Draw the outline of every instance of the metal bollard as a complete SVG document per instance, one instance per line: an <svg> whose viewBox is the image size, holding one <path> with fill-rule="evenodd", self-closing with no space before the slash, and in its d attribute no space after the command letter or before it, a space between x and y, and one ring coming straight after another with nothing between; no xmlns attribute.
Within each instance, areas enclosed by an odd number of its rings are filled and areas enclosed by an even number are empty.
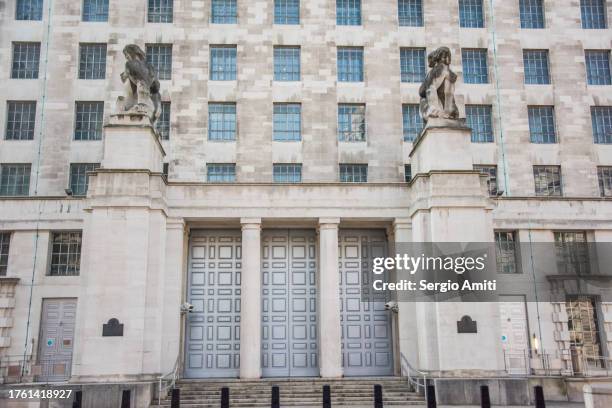
<svg viewBox="0 0 612 408"><path fill-rule="evenodd" d="M543 387L541 386L535 386L534 388L535 400L535 404L536 408L545 408L545 402L544 398Z"/></svg>
<svg viewBox="0 0 612 408"><path fill-rule="evenodd" d="M324 385L323 388L323 405L322 403L323 408L330 408L332 407L331 396L331 390L329 385Z"/></svg>
<svg viewBox="0 0 612 408"><path fill-rule="evenodd" d="M436 408L437 406L435 392L435 386L433 385L427 385L426 390L426 392L427 408Z"/></svg>
<svg viewBox="0 0 612 408"><path fill-rule="evenodd" d="M178 388L173 388L171 391L171 408L180 408L180 389Z"/></svg>
<svg viewBox="0 0 612 408"><path fill-rule="evenodd" d="M229 389L228 387L222 387L221 390L221 408L229 408L229 398L230 394Z"/></svg>
<svg viewBox="0 0 612 408"><path fill-rule="evenodd" d="M280 398L279 387L277 386L272 386L272 391L271 408L280 408Z"/></svg>
<svg viewBox="0 0 612 408"><path fill-rule="evenodd" d="M123 390L122 394L121 407L122 408L130 408L131 404L130 402L131 398L131 390Z"/></svg>
<svg viewBox="0 0 612 408"><path fill-rule="evenodd" d="M383 408L383 392L382 387L380 384L376 384L375 386L374 384L374 408Z"/></svg>
<svg viewBox="0 0 612 408"><path fill-rule="evenodd" d="M75 394L74 400L72 406L72 408L81 408L82 406L82 391L76 391Z"/></svg>
<svg viewBox="0 0 612 408"><path fill-rule="evenodd" d="M481 408L491 408L491 406L489 388L487 385L483 385L480 387L481 393Z"/></svg>

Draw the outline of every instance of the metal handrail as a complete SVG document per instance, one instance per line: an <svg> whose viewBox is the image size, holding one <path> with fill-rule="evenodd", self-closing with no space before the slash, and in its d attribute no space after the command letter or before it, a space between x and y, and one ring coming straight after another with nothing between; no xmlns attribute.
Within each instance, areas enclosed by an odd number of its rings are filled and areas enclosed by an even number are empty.
<svg viewBox="0 0 612 408"><path fill-rule="evenodd" d="M612 372L612 358L604 356L595 356L583 355L583 375L587 377L602 376L609 377ZM594 361L598 364L600 363L600 367L593 367L588 363Z"/></svg>
<svg viewBox="0 0 612 408"><path fill-rule="evenodd" d="M409 384L410 384L416 387L416 392L420 393L421 389L424 396L426 392L427 380L427 373L420 371L412 366L407 359L403 353L400 353L401 363L401 371L402 375L407 377Z"/></svg>
<svg viewBox="0 0 612 408"><path fill-rule="evenodd" d="M159 382L158 397L158 405L161 405L161 401L162 395L167 395L168 389L174 388L178 378L179 366L179 361L180 359L178 355L177 357L172 371L166 374L161 376L158 378Z"/></svg>

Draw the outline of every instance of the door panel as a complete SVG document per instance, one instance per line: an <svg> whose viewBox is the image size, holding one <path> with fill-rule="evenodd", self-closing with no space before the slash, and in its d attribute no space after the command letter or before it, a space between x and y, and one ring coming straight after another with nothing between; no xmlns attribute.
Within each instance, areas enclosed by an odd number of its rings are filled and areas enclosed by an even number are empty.
<svg viewBox="0 0 612 408"><path fill-rule="evenodd" d="M193 312L186 315L185 378L239 377L240 337L240 290L241 268L241 233L238 229L224 231L193 231L190 242L188 293L188 302L194 306Z"/></svg>
<svg viewBox="0 0 612 408"><path fill-rule="evenodd" d="M528 333L528 325L525 300L524 296L502 296L499 303L501 324L502 340L502 346L504 351L506 370L511 374L528 374L530 371L530 349Z"/></svg>
<svg viewBox="0 0 612 408"><path fill-rule="evenodd" d="M262 235L262 373L264 377L315 376L319 375L318 360L316 302L316 236L314 231L289 230L265 230Z"/></svg>
<svg viewBox="0 0 612 408"><path fill-rule="evenodd" d="M388 252L385 231L371 230L339 230L340 283L342 338L342 358L345 376L393 375L393 349L391 327L391 312L385 310L384 306L389 297L387 294L380 294L371 290L372 278L372 261L374 257L386 257Z"/></svg>
<svg viewBox="0 0 612 408"><path fill-rule="evenodd" d="M64 381L70 378L73 349L77 299L43 299L41 324L40 329L38 366L40 366L40 375L36 375L37 381Z"/></svg>

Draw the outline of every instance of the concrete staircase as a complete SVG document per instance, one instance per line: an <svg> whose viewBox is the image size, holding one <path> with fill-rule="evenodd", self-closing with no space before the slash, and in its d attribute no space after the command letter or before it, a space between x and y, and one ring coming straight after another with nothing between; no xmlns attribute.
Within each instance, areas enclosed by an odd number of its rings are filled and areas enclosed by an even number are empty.
<svg viewBox="0 0 612 408"><path fill-rule="evenodd" d="M279 386L281 407L322 407L322 387L327 384L331 386L332 407L336 408L343 407L373 407L374 399L374 384L380 384L383 388L384 407L417 407L425 405L423 397L412 391L405 378L393 377L378 377L380 378L324 379L317 378L265 379L254 381L226 379L222 380L182 380L177 383L177 387L181 389L181 407L198 408L220 408L221 387L230 387L230 407L270 407L271 401L271 389L273 385ZM168 396L158 405L156 400L152 407L170 407L170 397Z"/></svg>

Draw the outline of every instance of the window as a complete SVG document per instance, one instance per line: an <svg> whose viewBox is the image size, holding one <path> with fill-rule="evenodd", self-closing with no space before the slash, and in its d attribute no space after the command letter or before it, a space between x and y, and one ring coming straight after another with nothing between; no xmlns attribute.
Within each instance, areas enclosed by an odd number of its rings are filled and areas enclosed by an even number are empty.
<svg viewBox="0 0 612 408"><path fill-rule="evenodd" d="M80 44L79 79L104 79L106 72L106 60L107 44Z"/></svg>
<svg viewBox="0 0 612 408"><path fill-rule="evenodd" d="M163 163L163 167L162 174L166 181L168 181L169 173L169 163Z"/></svg>
<svg viewBox="0 0 612 408"><path fill-rule="evenodd" d="M169 140L170 132L170 120L171 106L171 102L161 102L161 111L160 116L156 123L156 128L159 133L161 140Z"/></svg>
<svg viewBox="0 0 612 408"><path fill-rule="evenodd" d="M232 140L236 140L236 103L209 103L209 124L208 128L209 140L225 141Z"/></svg>
<svg viewBox="0 0 612 408"><path fill-rule="evenodd" d="M88 188L88 177L87 173L94 171L100 167L100 163L74 163L70 165L70 179L69 183L71 191L74 196L85 196L87 192Z"/></svg>
<svg viewBox="0 0 612 408"><path fill-rule="evenodd" d="M612 106L596 106L591 108L592 125L593 131L594 143L599 144L612 144Z"/></svg>
<svg viewBox="0 0 612 408"><path fill-rule="evenodd" d="M300 47L289 47L283 46L281 47L274 47L274 81L300 81Z"/></svg>
<svg viewBox="0 0 612 408"><path fill-rule="evenodd" d="M542 144L549 143L557 143L556 137L554 111L553 106L530 106L528 109L528 113L530 133L530 138L532 143L538 143Z"/></svg>
<svg viewBox="0 0 612 408"><path fill-rule="evenodd" d="M340 164L340 182L355 183L367 183L368 168L368 164Z"/></svg>
<svg viewBox="0 0 612 408"><path fill-rule="evenodd" d="M598 178L601 196L604 197L612 197L612 167L608 166L609 167L598 167Z"/></svg>
<svg viewBox="0 0 612 408"><path fill-rule="evenodd" d="M405 182L410 182L412 179L412 172L411 165L409 164L405 165L404 166L404 176Z"/></svg>
<svg viewBox="0 0 612 408"><path fill-rule="evenodd" d="M517 250L516 235L515 231L495 231L495 239L496 261L498 274L509 274L519 273L517 266Z"/></svg>
<svg viewBox="0 0 612 408"><path fill-rule="evenodd" d="M109 0L83 0L83 21L88 22L104 22L108 21L109 5Z"/></svg>
<svg viewBox="0 0 612 408"><path fill-rule="evenodd" d="M273 137L275 141L297 141L301 140L301 104L292 104L276 103L274 104L273 121Z"/></svg>
<svg viewBox="0 0 612 408"><path fill-rule="evenodd" d="M594 368L601 369L606 367L605 359L599 359L602 355L601 338L599 327L599 322L596 302L594 298L587 296L572 296L566 303L566 308L568 320L567 324L569 332L569 344L571 348L581 348L584 361L585 369Z"/></svg>
<svg viewBox="0 0 612 408"><path fill-rule="evenodd" d="M274 24L289 24L294 25L299 24L300 20L300 0L275 0L274 5L275 5L274 14Z"/></svg>
<svg viewBox="0 0 612 408"><path fill-rule="evenodd" d="M173 0L148 0L148 23L172 23L173 19Z"/></svg>
<svg viewBox="0 0 612 408"><path fill-rule="evenodd" d="M365 105L353 104L340 104L338 108L338 135L339 141L346 141L350 142L355 141L366 141L366 130Z"/></svg>
<svg viewBox="0 0 612 408"><path fill-rule="evenodd" d="M337 54L338 62L338 81L343 82L361 82L364 80L363 67L363 48L359 47L338 47Z"/></svg>
<svg viewBox="0 0 612 408"><path fill-rule="evenodd" d="M16 20L33 20L37 21L42 20L43 4L43 0L17 0L16 7Z"/></svg>
<svg viewBox="0 0 612 408"><path fill-rule="evenodd" d="M526 29L539 29L544 28L545 24L543 0L520 0L519 5L520 10L520 14L521 28Z"/></svg>
<svg viewBox="0 0 612 408"><path fill-rule="evenodd" d="M147 62L151 64L156 70L159 80L170 80L172 73L172 44L148 44L146 47L146 54Z"/></svg>
<svg viewBox="0 0 612 408"><path fill-rule="evenodd" d="M490 143L494 141L492 122L492 109L490 105L466 105L465 109L466 109L467 124L472 130L471 142L475 143Z"/></svg>
<svg viewBox="0 0 612 408"><path fill-rule="evenodd" d="M26 42L15 42L13 45L13 56L11 78L18 79L37 79L39 74L40 43Z"/></svg>
<svg viewBox="0 0 612 408"><path fill-rule="evenodd" d="M423 20L423 9L422 0L398 0L399 26L405 26L420 27L424 25Z"/></svg>
<svg viewBox="0 0 612 408"><path fill-rule="evenodd" d="M559 274L573 274L588 273L590 269L589 264L588 247L586 235L585 231L568 231L564 232L554 232L555 244L555 248L557 256L557 264Z"/></svg>
<svg viewBox="0 0 612 408"><path fill-rule="evenodd" d="M236 173L235 164L207 164L207 181L210 183L231 183L236 182Z"/></svg>
<svg viewBox="0 0 612 408"><path fill-rule="evenodd" d="M548 50L524 50L523 54L524 58L524 66L525 84L550 84L548 54Z"/></svg>
<svg viewBox="0 0 612 408"><path fill-rule="evenodd" d="M535 166L533 167L535 186L535 192L536 196L562 196L561 166Z"/></svg>
<svg viewBox="0 0 612 408"><path fill-rule="evenodd" d="M28 196L29 194L31 166L30 164L2 164L0 167L0 196Z"/></svg>
<svg viewBox="0 0 612 408"><path fill-rule="evenodd" d="M78 276L80 272L81 247L82 235L81 231L68 231L66 232L56 232L51 234L51 258L49 275L54 276Z"/></svg>
<svg viewBox="0 0 612 408"><path fill-rule="evenodd" d="M2 232L4 233L0 233L0 276L6 276L8 267L8 261L9 249L11 234L6 232Z"/></svg>
<svg viewBox="0 0 612 408"><path fill-rule="evenodd" d="M236 46L211 46L210 71L211 80L222 80L220 81L236 80L236 66L237 50Z"/></svg>
<svg viewBox="0 0 612 408"><path fill-rule="evenodd" d="M361 25L361 0L336 0L337 25Z"/></svg>
<svg viewBox="0 0 612 408"><path fill-rule="evenodd" d="M605 0L581 0L580 3L582 23L582 29L606 29L606 11Z"/></svg>
<svg viewBox="0 0 612 408"><path fill-rule="evenodd" d="M212 0L211 5L211 22L217 24L235 24L237 21L237 0Z"/></svg>
<svg viewBox="0 0 612 408"><path fill-rule="evenodd" d="M404 141L412 142L419 136L422 130L424 125L423 120L420 115L419 109L419 105L413 104L409 105L402 105L403 129Z"/></svg>
<svg viewBox="0 0 612 408"><path fill-rule="evenodd" d="M491 196L497 196L498 194L497 170L497 166L493 165L474 165L474 170L478 171L482 174L487 176L487 182L489 194Z"/></svg>
<svg viewBox="0 0 612 408"><path fill-rule="evenodd" d="M302 178L302 164L273 164L273 177L275 183L300 183Z"/></svg>
<svg viewBox="0 0 612 408"><path fill-rule="evenodd" d="M404 82L421 83L425 78L426 73L425 56L425 48L402 48L400 51L401 75L401 81Z"/></svg>
<svg viewBox="0 0 612 408"><path fill-rule="evenodd" d="M488 78L487 49L463 49L462 52L463 70L464 82L470 84L481 84L489 82Z"/></svg>
<svg viewBox="0 0 612 408"><path fill-rule="evenodd" d="M460 27L465 28L480 28L484 27L484 23L483 6L482 0L459 0L459 7Z"/></svg>
<svg viewBox="0 0 612 408"><path fill-rule="evenodd" d="M587 81L589 85L611 85L612 83L610 64L610 51L606 50L586 50L585 54L587 77Z"/></svg>
<svg viewBox="0 0 612 408"><path fill-rule="evenodd" d="M87 141L94 140L101 140L102 135L104 108L104 102L76 102L75 138L75 140Z"/></svg>
<svg viewBox="0 0 612 408"><path fill-rule="evenodd" d="M36 102L32 101L7 101L7 124L5 136L6 140L33 140L34 136L36 112Z"/></svg>

